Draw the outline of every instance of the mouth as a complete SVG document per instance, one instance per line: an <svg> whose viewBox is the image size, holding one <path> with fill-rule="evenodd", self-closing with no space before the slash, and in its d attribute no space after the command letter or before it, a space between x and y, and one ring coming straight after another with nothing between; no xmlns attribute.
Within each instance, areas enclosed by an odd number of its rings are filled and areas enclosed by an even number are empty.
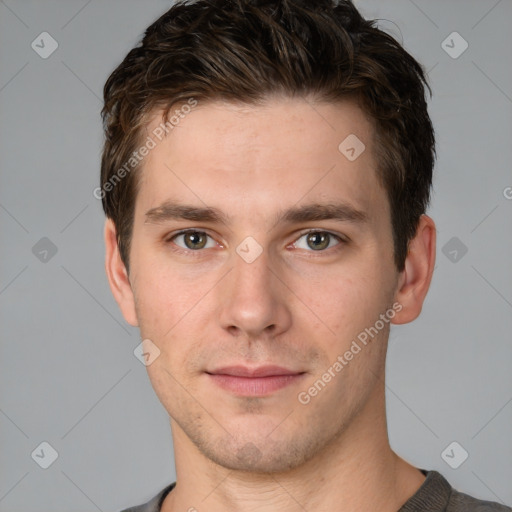
<svg viewBox="0 0 512 512"><path fill-rule="evenodd" d="M292 370L277 366L263 366L254 368L250 368L241 366L230 366L206 372L210 379L219 387L236 395L241 396L263 397L299 381L304 376L306 372Z"/></svg>

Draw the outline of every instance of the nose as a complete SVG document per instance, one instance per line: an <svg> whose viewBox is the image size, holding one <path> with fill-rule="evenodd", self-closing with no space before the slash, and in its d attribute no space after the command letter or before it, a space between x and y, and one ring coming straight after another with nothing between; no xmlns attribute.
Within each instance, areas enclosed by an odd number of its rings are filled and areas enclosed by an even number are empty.
<svg viewBox="0 0 512 512"><path fill-rule="evenodd" d="M248 339L255 339L265 337L274 337L284 332L290 328L292 318L289 306L289 291L278 277L278 271L270 266L266 251L262 252L255 260L249 263L237 254L233 254L233 267L221 286L221 302L220 322L222 327L235 337L244 336Z"/></svg>

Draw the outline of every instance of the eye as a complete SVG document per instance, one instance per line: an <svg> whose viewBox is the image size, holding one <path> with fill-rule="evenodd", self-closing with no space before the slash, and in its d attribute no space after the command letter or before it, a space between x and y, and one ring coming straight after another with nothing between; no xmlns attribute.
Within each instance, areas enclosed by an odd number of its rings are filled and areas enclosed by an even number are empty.
<svg viewBox="0 0 512 512"><path fill-rule="evenodd" d="M340 237L325 231L311 231L302 235L293 245L296 248L317 251L322 251L337 245L343 240Z"/></svg>
<svg viewBox="0 0 512 512"><path fill-rule="evenodd" d="M173 241L177 246L183 249L196 250L215 247L216 244L214 240L208 235L205 232L193 230L186 230L188 231L183 231L171 237L168 241Z"/></svg>

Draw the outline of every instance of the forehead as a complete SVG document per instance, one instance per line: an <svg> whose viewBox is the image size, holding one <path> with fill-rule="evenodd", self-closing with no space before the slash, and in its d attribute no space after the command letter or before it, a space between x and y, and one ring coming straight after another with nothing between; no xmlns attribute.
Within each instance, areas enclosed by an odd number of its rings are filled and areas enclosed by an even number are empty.
<svg viewBox="0 0 512 512"><path fill-rule="evenodd" d="M306 98L272 97L259 106L220 101L197 102L192 108L173 107L170 112L170 122L164 123L161 110L153 112L147 124L144 136L154 138L155 146L143 163L141 184L139 195L143 207L151 208L170 198L192 200L221 208L231 206L238 208L240 212L257 203L262 212L283 207L283 202L297 203L302 198L318 202L340 199L360 209L381 209L385 194L377 178L373 146L374 125L354 102L318 103Z"/></svg>
<svg viewBox="0 0 512 512"><path fill-rule="evenodd" d="M163 110L153 110L147 117L145 135L151 135L168 146L192 143L191 132L194 138L199 139L205 144L212 141L228 144L233 143L233 149L237 149L236 142L242 139L248 150L262 148L271 149L278 146L285 147L288 143L297 152L306 151L312 146L330 146L334 149L338 149L338 145L347 135L356 135L367 144L371 144L373 136L373 122L353 100L341 100L335 103L318 102L309 97L292 97L275 95L268 97L256 105L226 101L200 100L191 99L187 102L175 104L169 111L169 118L166 123L162 118ZM196 145L198 152L188 157L199 156L202 148ZM310 142L304 147L298 147L298 142ZM216 155L219 159L226 155L217 151Z"/></svg>

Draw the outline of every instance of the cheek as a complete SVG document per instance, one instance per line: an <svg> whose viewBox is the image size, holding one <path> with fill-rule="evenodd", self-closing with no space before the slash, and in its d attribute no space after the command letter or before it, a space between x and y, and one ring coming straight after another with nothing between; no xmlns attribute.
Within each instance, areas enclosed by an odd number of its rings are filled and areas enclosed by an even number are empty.
<svg viewBox="0 0 512 512"><path fill-rule="evenodd" d="M134 292L141 336L152 340L164 351L168 351L172 347L173 366L186 362L184 352L190 350L195 339L200 339L205 327L212 316L211 305L207 296L215 283L214 275L191 276L157 259L150 261L149 255L144 262L141 258L138 262L138 271L134 284Z"/></svg>
<svg viewBox="0 0 512 512"><path fill-rule="evenodd" d="M159 267L140 261L137 266L138 271L133 284L136 307L142 337L161 339L172 328L185 313L185 309L187 305L187 298L174 278L167 272L162 272Z"/></svg>
<svg viewBox="0 0 512 512"><path fill-rule="evenodd" d="M362 272L352 267L335 271L331 269L315 275L297 279L294 288L304 304L314 313L315 325L318 321L324 328L329 328L330 334L344 339L352 337L371 322L371 325L387 307L386 296L390 294L385 292L386 286L378 275L372 274L370 268Z"/></svg>

